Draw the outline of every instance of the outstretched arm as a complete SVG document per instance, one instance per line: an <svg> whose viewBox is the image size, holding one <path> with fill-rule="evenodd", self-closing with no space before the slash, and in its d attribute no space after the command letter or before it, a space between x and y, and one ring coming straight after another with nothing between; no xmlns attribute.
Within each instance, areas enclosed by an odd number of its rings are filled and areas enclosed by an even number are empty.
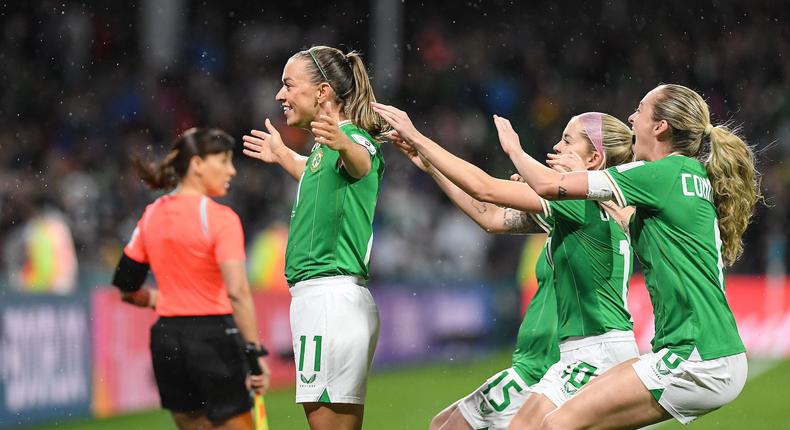
<svg viewBox="0 0 790 430"><path fill-rule="evenodd" d="M280 165L290 176L299 181L306 166L307 157L300 155L283 144L280 134L267 117L264 123L269 133L259 130L251 130L251 136L247 135L243 136L244 148L243 153L252 158L258 159L266 163L275 163Z"/></svg>
<svg viewBox="0 0 790 430"><path fill-rule="evenodd" d="M403 140L414 147L432 166L471 197L482 202L492 203L532 213L542 212L542 207L538 196L527 184L499 179L490 176L477 167L455 156L417 131L406 113L394 107L377 103L372 103L373 110L380 114L398 133Z"/></svg>
<svg viewBox="0 0 790 430"><path fill-rule="evenodd" d="M416 167L429 174L443 191L457 207L488 233L495 234L517 234L542 233L543 231L528 213L515 209L502 207L475 199L462 190L434 167L412 147L399 138L394 132L389 138L397 149L409 158Z"/></svg>
<svg viewBox="0 0 790 430"><path fill-rule="evenodd" d="M509 120L495 115L494 120L502 148L512 161L520 175L524 178L529 186L542 197L549 200L576 199L588 199L588 172L573 172L561 173L545 166L522 150L518 136L513 129Z"/></svg>

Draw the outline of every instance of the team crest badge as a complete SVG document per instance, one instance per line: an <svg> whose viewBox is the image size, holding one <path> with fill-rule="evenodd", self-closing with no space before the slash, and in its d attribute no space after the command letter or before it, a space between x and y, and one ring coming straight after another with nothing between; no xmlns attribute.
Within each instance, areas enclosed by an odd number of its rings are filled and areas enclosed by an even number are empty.
<svg viewBox="0 0 790 430"><path fill-rule="evenodd" d="M311 159L310 161L310 165L309 167L311 172L315 172L319 169L323 156L323 152L321 148L318 148L313 154Z"/></svg>

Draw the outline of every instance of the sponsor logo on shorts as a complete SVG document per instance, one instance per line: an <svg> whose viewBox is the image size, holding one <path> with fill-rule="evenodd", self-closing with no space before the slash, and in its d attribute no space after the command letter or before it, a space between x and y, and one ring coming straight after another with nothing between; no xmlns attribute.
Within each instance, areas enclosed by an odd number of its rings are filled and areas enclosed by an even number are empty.
<svg viewBox="0 0 790 430"><path fill-rule="evenodd" d="M302 383L309 385L314 383L317 377L317 374L314 374L308 378L303 375L305 374L300 373L300 379Z"/></svg>
<svg viewBox="0 0 790 430"><path fill-rule="evenodd" d="M485 417L485 416L490 415L493 411L487 404L485 401L481 401L479 407L479 411L481 415Z"/></svg>

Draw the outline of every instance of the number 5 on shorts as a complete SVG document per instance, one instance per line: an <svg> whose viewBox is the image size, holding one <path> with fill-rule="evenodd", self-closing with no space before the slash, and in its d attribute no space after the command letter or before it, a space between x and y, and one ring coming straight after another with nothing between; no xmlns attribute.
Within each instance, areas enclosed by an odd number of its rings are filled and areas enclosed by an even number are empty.
<svg viewBox="0 0 790 430"><path fill-rule="evenodd" d="M508 370L504 370L494 381L492 381L482 393L497 412L502 412L511 404L511 395L510 390L514 389L516 393L523 391L523 389L516 380L512 379L510 380L501 387L502 395L502 403L498 403L489 396L489 392L496 386L502 382L508 374Z"/></svg>

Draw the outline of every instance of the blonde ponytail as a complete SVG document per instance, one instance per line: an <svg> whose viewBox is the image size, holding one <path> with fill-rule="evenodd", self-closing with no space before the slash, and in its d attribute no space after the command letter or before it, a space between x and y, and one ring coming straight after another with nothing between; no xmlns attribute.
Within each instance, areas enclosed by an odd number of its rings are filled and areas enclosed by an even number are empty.
<svg viewBox="0 0 790 430"><path fill-rule="evenodd" d="M633 161L634 156L633 152L632 137L631 129L618 119L608 114L602 114L602 145L605 152L606 160L605 168L616 166Z"/></svg>
<svg viewBox="0 0 790 430"><path fill-rule="evenodd" d="M684 86L672 84L658 86L660 91L653 110L653 120L666 120L669 125L669 133L673 151L698 159L703 151L703 142L706 137L710 139L710 150L708 156L703 160L714 192L714 203L716 207L723 246L723 260L728 265L732 265L743 253L742 236L752 215L757 201L762 198L759 185L759 172L756 171L753 151L736 132L724 124L715 127L711 125L708 105L698 93Z"/></svg>
<svg viewBox="0 0 790 430"><path fill-rule="evenodd" d="M757 200L761 198L759 184L759 174L755 169L754 152L735 132L725 125L710 128L710 152L705 163L706 169L714 191L714 201L717 211L722 242L724 246L723 257L727 265L731 265L740 258L743 252L742 236L754 211Z"/></svg>
<svg viewBox="0 0 790 430"><path fill-rule="evenodd" d="M391 129L388 123L379 115L372 110L370 103L376 100L365 66L360 56L357 52L352 51L345 55L353 71L354 81L354 88L343 101L344 103L344 112L351 121L375 136L385 133Z"/></svg>
<svg viewBox="0 0 790 430"><path fill-rule="evenodd" d="M372 86L365 66L359 54L354 51L344 54L338 49L326 46L314 46L307 50L298 52L291 57L307 60L307 69L313 83L327 82L333 90L336 100L342 108L345 115L353 123L369 132L375 138L392 129L388 123L371 109L370 103L376 101Z"/></svg>

